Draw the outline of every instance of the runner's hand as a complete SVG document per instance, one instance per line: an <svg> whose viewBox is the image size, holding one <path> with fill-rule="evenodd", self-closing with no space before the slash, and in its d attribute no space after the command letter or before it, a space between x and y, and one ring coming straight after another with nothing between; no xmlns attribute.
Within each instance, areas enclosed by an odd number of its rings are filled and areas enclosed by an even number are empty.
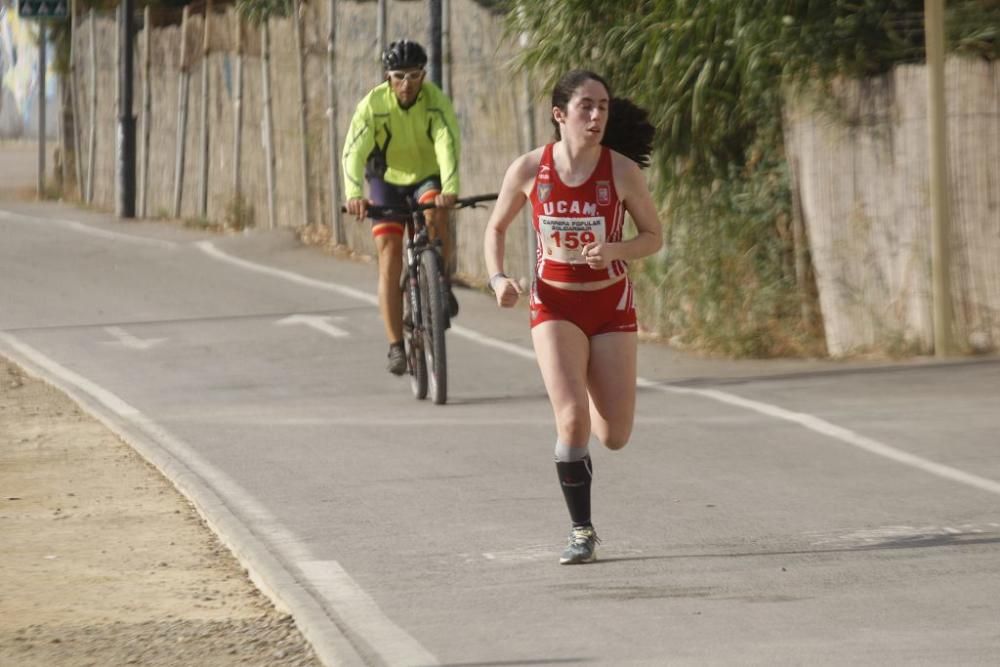
<svg viewBox="0 0 1000 667"><path fill-rule="evenodd" d="M438 193L435 198L435 206L439 208L453 208L457 200L457 195L453 193Z"/></svg>
<svg viewBox="0 0 1000 667"><path fill-rule="evenodd" d="M616 257L613 256L615 244L599 242L592 242L584 245L581 250L582 256L590 268L595 269L606 269Z"/></svg>
<svg viewBox="0 0 1000 667"><path fill-rule="evenodd" d="M354 215L359 221L364 219L369 202L363 198L354 198L349 200L348 200L345 207L348 213Z"/></svg>
<svg viewBox="0 0 1000 667"><path fill-rule="evenodd" d="M495 281L493 288L495 292L497 303L499 307L509 308L514 306L517 302L522 291L520 285L515 281L506 277L498 277Z"/></svg>

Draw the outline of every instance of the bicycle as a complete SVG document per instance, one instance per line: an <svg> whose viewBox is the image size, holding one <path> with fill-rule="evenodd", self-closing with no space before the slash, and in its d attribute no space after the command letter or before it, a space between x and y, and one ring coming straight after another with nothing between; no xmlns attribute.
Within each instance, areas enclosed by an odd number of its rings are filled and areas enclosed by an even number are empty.
<svg viewBox="0 0 1000 667"><path fill-rule="evenodd" d="M450 326L444 263L440 240L430 238L424 211L435 207L434 203L416 204L410 202L408 207L367 206L366 216L374 219L402 221L405 225L405 266L402 278L403 298L403 331L404 347L412 392L417 400L425 400L429 391L434 403L440 405L447 402L447 362L445 332ZM473 207L482 202L496 200L497 193L456 199L454 209Z"/></svg>

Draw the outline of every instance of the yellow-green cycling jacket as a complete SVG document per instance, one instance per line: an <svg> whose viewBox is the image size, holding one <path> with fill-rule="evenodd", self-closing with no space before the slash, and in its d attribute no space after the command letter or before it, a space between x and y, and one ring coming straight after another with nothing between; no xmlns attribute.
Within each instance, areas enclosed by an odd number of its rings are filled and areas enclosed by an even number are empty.
<svg viewBox="0 0 1000 667"><path fill-rule="evenodd" d="M457 122L450 100L439 88L425 80L414 104L408 109L401 108L390 84L386 82L374 88L358 104L347 135L342 156L346 199L363 197L363 177L373 175L395 185L412 185L436 174L440 176L443 193L458 194L459 184L458 172L460 140Z"/></svg>

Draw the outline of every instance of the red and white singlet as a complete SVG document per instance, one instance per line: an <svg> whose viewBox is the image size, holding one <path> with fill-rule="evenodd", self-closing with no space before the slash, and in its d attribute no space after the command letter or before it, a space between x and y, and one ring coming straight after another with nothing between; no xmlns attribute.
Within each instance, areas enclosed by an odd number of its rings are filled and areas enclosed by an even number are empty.
<svg viewBox="0 0 1000 667"><path fill-rule="evenodd" d="M624 207L618 196L614 182L611 151L603 146L596 167L587 181L577 187L570 187L560 180L553 161L553 143L545 146L539 165L530 199L533 212L533 224L537 237L536 277L551 281L573 283L600 281L626 273L626 262L619 260L612 262L607 269L594 269L588 266L582 255L583 246L594 241L621 242L624 223Z"/></svg>

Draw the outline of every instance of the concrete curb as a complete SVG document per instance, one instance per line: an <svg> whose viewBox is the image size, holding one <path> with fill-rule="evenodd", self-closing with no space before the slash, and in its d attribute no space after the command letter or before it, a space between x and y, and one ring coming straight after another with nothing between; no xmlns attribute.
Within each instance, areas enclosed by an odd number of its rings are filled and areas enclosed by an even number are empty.
<svg viewBox="0 0 1000 667"><path fill-rule="evenodd" d="M326 667L350 667L370 664L355 647L345 633L319 602L297 578L237 516L203 478L154 434L150 434L127 415L120 414L86 390L53 369L57 365L8 334L0 333L0 353L23 368L26 372L65 393L87 413L102 423L158 470L190 501L211 529L246 569L250 578L260 591L268 597L280 611L291 614L301 632L311 644L319 659Z"/></svg>

